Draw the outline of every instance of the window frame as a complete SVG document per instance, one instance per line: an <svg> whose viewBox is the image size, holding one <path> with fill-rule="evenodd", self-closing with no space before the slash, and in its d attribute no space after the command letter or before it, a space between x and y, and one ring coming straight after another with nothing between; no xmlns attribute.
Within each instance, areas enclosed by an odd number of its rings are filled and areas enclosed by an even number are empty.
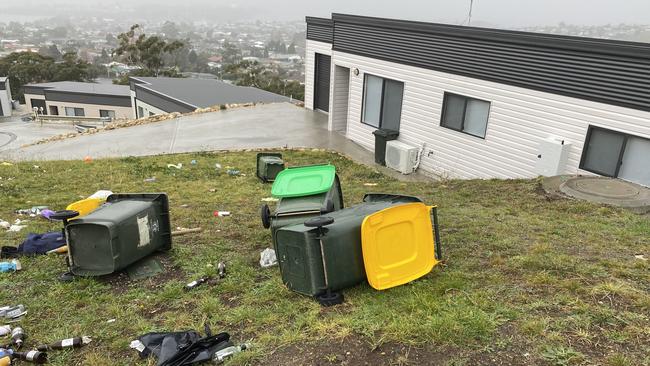
<svg viewBox="0 0 650 366"><path fill-rule="evenodd" d="M583 146L581 157L579 165L579 169L597 174L602 176L616 178L619 176L620 170L627 145L628 139L633 136L629 134L622 132L601 127L592 125L589 125L586 136L584 141ZM584 165L586 161L587 155L589 148L588 142L590 141L592 134L594 130L604 131L605 132L623 136L623 142L620 149L616 167L615 171L613 175L599 171L585 168ZM642 138L646 139L643 137L634 135L634 137Z"/></svg>
<svg viewBox="0 0 650 366"><path fill-rule="evenodd" d="M401 129L401 121L403 108L404 96L405 82L400 80L388 78L373 74L369 73L364 73L362 93L360 123L367 126L371 127L375 129L382 129L383 124L384 110L384 105L386 85L386 81L390 80L391 81L397 82L402 84L402 93L400 107L400 117L399 126ZM365 110L367 77L368 75L382 79L381 94L380 104L379 119L379 126L375 126L369 123L365 122Z"/></svg>
<svg viewBox="0 0 650 366"><path fill-rule="evenodd" d="M490 116L492 106L492 102L487 100L482 99L459 94L445 91L443 95L443 99L439 126L445 128L478 138L485 140L487 136L487 134ZM483 102L488 103L488 109L486 119L484 136L475 135L464 130L465 124L466 115L468 103L471 100L475 100ZM454 96L459 97L464 99L465 103L464 103L462 120L461 123L461 128L457 129L449 126L445 124L446 110L446 103L448 99L448 96Z"/></svg>
<svg viewBox="0 0 650 366"><path fill-rule="evenodd" d="M108 117L112 119L115 119L115 110L110 110L100 109L99 112L100 117ZM106 112L106 116L102 116L102 112ZM110 115L112 112L113 116Z"/></svg>

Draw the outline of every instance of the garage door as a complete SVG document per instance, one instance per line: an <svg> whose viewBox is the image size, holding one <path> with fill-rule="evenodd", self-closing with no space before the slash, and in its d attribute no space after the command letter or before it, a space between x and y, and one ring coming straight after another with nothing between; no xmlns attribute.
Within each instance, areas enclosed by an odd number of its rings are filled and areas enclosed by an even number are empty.
<svg viewBox="0 0 650 366"><path fill-rule="evenodd" d="M650 151L650 140L640 137L596 127L591 127L588 132L581 164L581 168L598 174L613 177L617 177L629 181L647 186L650 186L650 166L647 162Z"/></svg>
<svg viewBox="0 0 650 366"><path fill-rule="evenodd" d="M315 89L314 102L314 109L318 109L329 113L329 101L330 79L331 57L326 55L316 53L315 64L315 84L314 91Z"/></svg>

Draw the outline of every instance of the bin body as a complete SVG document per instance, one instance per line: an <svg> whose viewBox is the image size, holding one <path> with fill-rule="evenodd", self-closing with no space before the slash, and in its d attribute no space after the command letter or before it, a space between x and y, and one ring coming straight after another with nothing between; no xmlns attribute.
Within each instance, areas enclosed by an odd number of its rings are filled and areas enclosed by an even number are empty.
<svg viewBox="0 0 650 366"><path fill-rule="evenodd" d="M276 233L279 228L292 225L301 224L309 218L340 210L344 207L341 187L339 177L335 176L334 182L330 190L324 193L301 197L290 197L280 198L278 202L274 213L271 217L271 226L270 226L274 248L277 252L276 241Z"/></svg>
<svg viewBox="0 0 650 366"><path fill-rule="evenodd" d="M366 216L386 208L409 202L422 202L415 197L390 195L384 200L376 199L345 209L329 213L325 215L334 219L333 223L323 228L324 233L321 238L319 229L300 224L278 228L276 235L276 252L283 281L288 288L299 293L310 296L314 296L325 292L328 288L333 291L344 289L365 281L366 277L361 242L361 225Z"/></svg>
<svg viewBox="0 0 650 366"><path fill-rule="evenodd" d="M70 270L73 274L81 276L97 276L109 274L123 269L137 261L157 251L171 249L171 236L168 201L166 194L115 194L108 197L106 205L84 217L70 222L65 228L69 247Z"/></svg>
<svg viewBox="0 0 650 366"><path fill-rule="evenodd" d="M257 156L257 177L265 183L269 182L273 182L278 174L285 169L284 161L282 159L282 155L278 153L258 153Z"/></svg>
<svg viewBox="0 0 650 366"><path fill-rule="evenodd" d="M386 148L386 142L397 139L399 135L399 131L394 130L382 129L378 129L372 132L375 136L375 162L380 165L385 166L386 164L385 160Z"/></svg>

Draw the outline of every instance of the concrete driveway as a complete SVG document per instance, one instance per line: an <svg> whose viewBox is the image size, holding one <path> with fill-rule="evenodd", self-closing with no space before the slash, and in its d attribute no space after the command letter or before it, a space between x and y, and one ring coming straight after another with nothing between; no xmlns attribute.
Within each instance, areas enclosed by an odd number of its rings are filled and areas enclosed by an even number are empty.
<svg viewBox="0 0 650 366"><path fill-rule="evenodd" d="M26 126L16 126L16 130L11 131L19 136L17 140L0 150L0 158L12 160L66 160L83 159L86 155L94 158L135 156L215 150L232 150L254 148L304 147L323 148L339 151L351 156L362 163L372 163L372 156L369 152L337 133L327 131L327 115L285 103L261 105L182 117L171 120L102 132L54 142L21 148L22 144L36 140L35 136L40 134L44 137L57 127L62 129L57 133L69 132L71 128L67 126L67 130L58 126L42 131L32 125L33 130L25 131Z"/></svg>
<svg viewBox="0 0 650 366"><path fill-rule="evenodd" d="M0 158L6 159L9 151L14 151L20 148L20 146L38 141L38 140L60 134L74 132L74 128L70 125L62 125L46 124L42 126L33 122L22 122L19 118L15 118L10 121L0 121Z"/></svg>

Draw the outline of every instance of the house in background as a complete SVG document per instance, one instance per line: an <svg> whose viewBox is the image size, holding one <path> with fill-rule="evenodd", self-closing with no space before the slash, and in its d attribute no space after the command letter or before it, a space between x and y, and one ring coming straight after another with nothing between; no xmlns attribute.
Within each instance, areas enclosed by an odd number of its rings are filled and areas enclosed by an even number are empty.
<svg viewBox="0 0 650 366"><path fill-rule="evenodd" d="M233 103L265 103L290 102L290 98L252 87L237 86L211 79L150 77L130 77L130 94L132 102L134 115L139 118L160 114L175 112L185 113L194 111L199 108L204 108Z"/></svg>
<svg viewBox="0 0 650 366"><path fill-rule="evenodd" d="M447 25L339 14L333 14L331 19L307 17L305 107L329 113L328 129L338 131L369 150L375 149L373 131L380 129L399 130L398 142L422 149L420 169L440 176L460 178L530 178L542 175L571 174L594 174L615 177L650 186L650 60L650 44Z"/></svg>
<svg viewBox="0 0 650 366"><path fill-rule="evenodd" d="M10 117L12 114L12 97L10 87L9 78L7 77L0 76L0 117Z"/></svg>
<svg viewBox="0 0 650 366"><path fill-rule="evenodd" d="M28 84L24 86L24 93L26 105L32 110L38 107L39 113L52 116L85 117L93 118L108 117L115 119L129 119L133 118L130 94L128 86L108 84L63 81L37 84Z"/></svg>

